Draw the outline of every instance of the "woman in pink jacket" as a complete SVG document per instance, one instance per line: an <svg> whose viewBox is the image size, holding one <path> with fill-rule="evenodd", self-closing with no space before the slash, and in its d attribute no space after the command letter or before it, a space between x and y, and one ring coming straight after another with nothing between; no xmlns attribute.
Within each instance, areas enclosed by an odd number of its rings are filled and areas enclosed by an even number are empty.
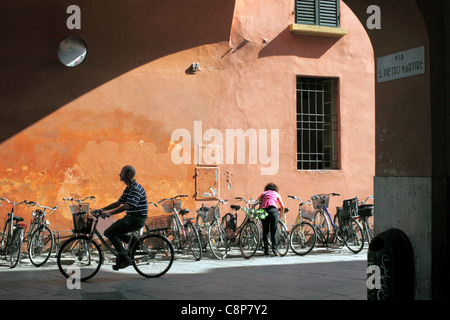
<svg viewBox="0 0 450 320"><path fill-rule="evenodd" d="M284 211L284 205L281 197L278 192L278 187L274 183L270 183L265 186L264 191L259 197L257 201L260 201L260 208L265 210L269 214L266 218L262 220L263 232L263 236L264 254L268 256L268 237L270 232L272 245L273 253L277 257L278 253L276 245L276 236L278 217L278 207L283 215Z"/></svg>

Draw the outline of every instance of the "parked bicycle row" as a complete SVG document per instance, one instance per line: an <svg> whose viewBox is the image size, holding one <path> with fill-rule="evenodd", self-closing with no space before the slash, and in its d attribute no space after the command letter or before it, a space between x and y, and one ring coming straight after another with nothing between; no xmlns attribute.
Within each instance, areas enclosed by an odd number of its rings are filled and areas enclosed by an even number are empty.
<svg viewBox="0 0 450 320"><path fill-rule="evenodd" d="M182 199L188 195L179 195L148 204L154 207L162 206L166 215L150 216L141 232L134 232L127 247L134 267L141 275L148 277L160 276L169 270L176 254L191 255L197 261L202 258L202 254L209 251L216 259L225 259L231 250L237 247L244 258L250 258L259 250L263 250L262 235L262 220L268 216L266 210L255 208L262 202L242 197L236 197L237 203L242 202L242 206L237 204L230 204L231 211L221 217L220 208L228 204L228 200L218 200L214 206L202 205L196 212L195 218L186 218L189 210L182 207ZM91 196L78 199L66 197L73 219L73 227L70 238L62 244L55 245L57 232L50 229L47 217L59 207L48 207L32 201L13 202L5 198L0 198L0 206L4 200L12 206L7 216L1 238L0 256L9 261L12 268L16 266L21 257L23 242L27 243L26 252L32 264L38 267L46 263L52 253L56 253L58 267L64 276L69 277L71 268L75 266L82 269L82 280L87 280L97 273L105 259L115 259L117 253L96 229L101 212L97 210L89 210L89 201L96 198ZM300 202L295 224L288 228L285 223L285 216L289 209L285 208L277 222L276 245L279 256L285 256L290 248L295 254L304 255L312 251L317 244L325 246L334 242L347 246L351 251L356 253L362 250L365 240L369 242L373 237L373 229L368 221L373 214L373 204L365 203L374 196L370 196L359 204L357 198L344 201L342 207L337 208L337 212L333 219L328 208L329 198L337 193L313 195L307 203L298 196L287 196ZM33 208L29 230L23 218L15 215L16 208L21 205ZM244 219L238 224L239 211L244 213Z"/></svg>
<svg viewBox="0 0 450 320"><path fill-rule="evenodd" d="M197 210L195 218L186 219L185 215L189 213L189 209L182 209L181 198L187 195L178 195L174 197L161 200L164 210L169 214L150 217L146 227L147 232L160 234L166 236L173 244L177 253L191 253L195 260L200 260L203 252L209 251L218 259L224 259L232 248L237 247L244 258L251 258L259 249L263 250L262 235L262 220L266 218L267 214L264 210L256 208L261 202L239 196L235 200L245 202L243 206L233 204L229 205L232 211L221 217L220 207L229 201L220 199L212 206L203 205ZM337 208L337 214L332 218L328 205L330 196L339 196L335 193L314 195L308 202L304 202L300 197L292 196L287 197L300 201L298 212L294 225L289 229L286 225L286 213L290 210L286 208L278 221L275 239L278 256L285 256L290 248L297 255L304 255L310 252L317 245L327 246L331 243L339 243L348 247L352 252L357 253L362 250L365 241L370 242L373 237L373 224L371 218L373 214L373 204L365 203L374 196L369 196L360 204L357 198L344 201L342 207ZM238 226L238 213L240 209L245 215L243 220ZM153 206L157 208L157 204L152 202ZM309 208L311 201L313 208ZM273 240L269 239L269 246Z"/></svg>
<svg viewBox="0 0 450 320"><path fill-rule="evenodd" d="M32 264L38 267L44 264L48 259L53 249L55 240L54 233L50 230L47 216L56 211L57 206L51 207L43 206L36 202L27 200L17 203L1 197L0 200L0 207L5 200L11 207L10 212L6 215L4 227L1 235L0 252L0 256L9 261L11 268L14 268L19 262L22 251L22 246L25 241L27 244L26 252ZM30 207L38 207L33 211L28 231L27 229L28 225L24 221L22 217L15 215L17 207L23 205Z"/></svg>
<svg viewBox="0 0 450 320"><path fill-rule="evenodd" d="M36 202L24 200L18 204L0 196L0 207L5 200L11 207L10 211L6 216L4 227L1 237L0 257L8 261L11 268L16 267L21 258L23 251L23 242L27 243L26 253L33 265L39 267L46 263L51 255L55 252L58 267L61 273L68 278L77 269L80 273L80 280L87 280L96 274L105 261L116 259L117 253L108 241L104 240L97 228L98 220L102 213L101 210L89 210L89 201L96 198L92 196L78 199L70 197L62 200L70 202L69 206L73 217L73 227L67 240L61 244L55 239L59 232L51 231L46 217L51 213L55 212L58 206L52 207L43 206ZM154 234L147 234L143 236L138 232L133 232L127 247L128 252L132 260L132 264L138 273L145 277L158 277L166 273L170 268L174 259L174 253L173 246L167 238ZM38 207L33 211L29 231L23 218L16 215L17 207L22 205L29 207Z"/></svg>

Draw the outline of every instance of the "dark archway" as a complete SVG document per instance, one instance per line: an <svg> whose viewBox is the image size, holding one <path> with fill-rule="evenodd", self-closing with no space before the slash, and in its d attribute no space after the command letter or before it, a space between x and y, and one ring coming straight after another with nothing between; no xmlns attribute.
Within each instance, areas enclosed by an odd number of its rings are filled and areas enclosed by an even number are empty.
<svg viewBox="0 0 450 320"><path fill-rule="evenodd" d="M439 299L448 298L446 274L446 267L448 259L449 165L449 100L447 94L449 87L448 74L449 70L448 33L450 8L448 3L442 0L434 1L413 0L391 1L372 1L344 0L364 24L369 16L366 9L371 5L378 5L381 10L381 29L367 30L374 48L375 58L425 45L427 65L425 74L384 83L376 83L376 167L375 190L378 231L382 231L390 227L402 227L415 242L416 266L416 274L415 297L419 299Z"/></svg>

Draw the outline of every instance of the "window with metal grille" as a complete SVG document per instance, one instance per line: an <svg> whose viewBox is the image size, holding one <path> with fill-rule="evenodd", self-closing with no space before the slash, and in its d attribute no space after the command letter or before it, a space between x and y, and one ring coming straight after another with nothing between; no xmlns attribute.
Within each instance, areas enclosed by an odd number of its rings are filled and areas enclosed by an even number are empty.
<svg viewBox="0 0 450 320"><path fill-rule="evenodd" d="M336 27L340 27L340 19L339 0L295 0L296 23L301 24L318 25L323 26Z"/></svg>
<svg viewBox="0 0 450 320"><path fill-rule="evenodd" d="M337 140L338 126L338 120L336 107L338 79L334 78L329 78L307 77L297 76L297 166L298 170L322 170L339 169L339 157Z"/></svg>

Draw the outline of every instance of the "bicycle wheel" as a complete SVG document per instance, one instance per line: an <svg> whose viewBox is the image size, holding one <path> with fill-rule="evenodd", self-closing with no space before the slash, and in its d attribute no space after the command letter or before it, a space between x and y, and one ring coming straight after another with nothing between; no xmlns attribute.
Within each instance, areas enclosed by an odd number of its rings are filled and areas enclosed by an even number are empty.
<svg viewBox="0 0 450 320"><path fill-rule="evenodd" d="M337 225L337 228L333 228L333 231L334 237L333 241L337 243L338 240L342 245L344 244L344 240L342 237L342 232L339 230L342 230L342 228L339 228L339 216L337 213L334 217L333 222L336 227Z"/></svg>
<svg viewBox="0 0 450 320"><path fill-rule="evenodd" d="M37 267L41 266L46 263L50 256L53 250L54 244L54 239L53 234L50 229L46 226L42 226L34 231L29 241L28 251L28 255L33 265Z"/></svg>
<svg viewBox="0 0 450 320"><path fill-rule="evenodd" d="M160 277L166 273L171 268L174 258L174 250L172 244L167 238L157 234L148 234L135 243L131 251L132 264L136 271L141 275L148 278Z"/></svg>
<svg viewBox="0 0 450 320"><path fill-rule="evenodd" d="M16 227L15 231L14 229L10 248L10 267L14 269L17 265L20 259L21 250L23 241L23 229L21 228Z"/></svg>
<svg viewBox="0 0 450 320"><path fill-rule="evenodd" d="M186 241L196 261L197 261L201 260L202 254L202 244L199 236L197 230L192 223L187 223L185 226L187 237Z"/></svg>
<svg viewBox="0 0 450 320"><path fill-rule="evenodd" d="M317 236L317 241L318 241L323 244L327 244L329 237L330 227L329 222L324 212L319 210L315 212L314 219L314 224L316 228Z"/></svg>
<svg viewBox="0 0 450 320"><path fill-rule="evenodd" d="M353 219L349 219L341 230L341 236L345 244L352 252L356 253L360 252L363 248L364 244L364 236L363 232L362 227L358 221Z"/></svg>
<svg viewBox="0 0 450 320"><path fill-rule="evenodd" d="M316 242L316 235L315 228L309 223L304 221L295 226L291 232L290 237L290 246L293 252L298 255L305 255L311 251L314 247Z"/></svg>
<svg viewBox="0 0 450 320"><path fill-rule="evenodd" d="M224 217L222 217L221 223L222 227L224 230L227 237L227 241L226 241L228 249L230 250L231 243L235 241L236 237L236 232L235 234L236 228L236 222L234 217L231 213L227 213Z"/></svg>
<svg viewBox="0 0 450 320"><path fill-rule="evenodd" d="M0 244L0 248L1 250L6 249L6 245L8 236L8 231L9 223L10 219L7 219L4 225L3 232L1 233Z"/></svg>
<svg viewBox="0 0 450 320"><path fill-rule="evenodd" d="M208 230L209 245L213 254L217 259L221 260L225 258L228 250L227 239L225 232L222 226L218 220L217 220L212 223Z"/></svg>
<svg viewBox="0 0 450 320"><path fill-rule="evenodd" d="M100 246L93 240L89 240L88 236L80 235L81 236L76 236L69 239L62 244L57 257L57 264L61 273L67 278L74 274L78 274L80 278L80 281L85 281L93 277L99 270L102 264L103 256Z"/></svg>
<svg viewBox="0 0 450 320"><path fill-rule="evenodd" d="M282 221L278 220L277 225L277 233L276 238L277 246L277 250L280 256L285 256L287 253L289 249L289 238L286 226L284 224Z"/></svg>
<svg viewBox="0 0 450 320"><path fill-rule="evenodd" d="M197 214L196 219L195 226L199 235L201 241L202 249L202 250L206 251L206 248L208 244L208 232L209 224L204 222L201 215L199 214Z"/></svg>
<svg viewBox="0 0 450 320"><path fill-rule="evenodd" d="M375 235L374 236L374 231L370 226L370 222L369 222L367 217L365 218L364 219L362 223L363 227L363 228L365 231L365 239L369 245L371 241L372 241Z"/></svg>
<svg viewBox="0 0 450 320"><path fill-rule="evenodd" d="M256 224L252 221L247 221L241 230L239 237L239 245L242 256L247 259L254 255L258 247L259 241L259 229Z"/></svg>

